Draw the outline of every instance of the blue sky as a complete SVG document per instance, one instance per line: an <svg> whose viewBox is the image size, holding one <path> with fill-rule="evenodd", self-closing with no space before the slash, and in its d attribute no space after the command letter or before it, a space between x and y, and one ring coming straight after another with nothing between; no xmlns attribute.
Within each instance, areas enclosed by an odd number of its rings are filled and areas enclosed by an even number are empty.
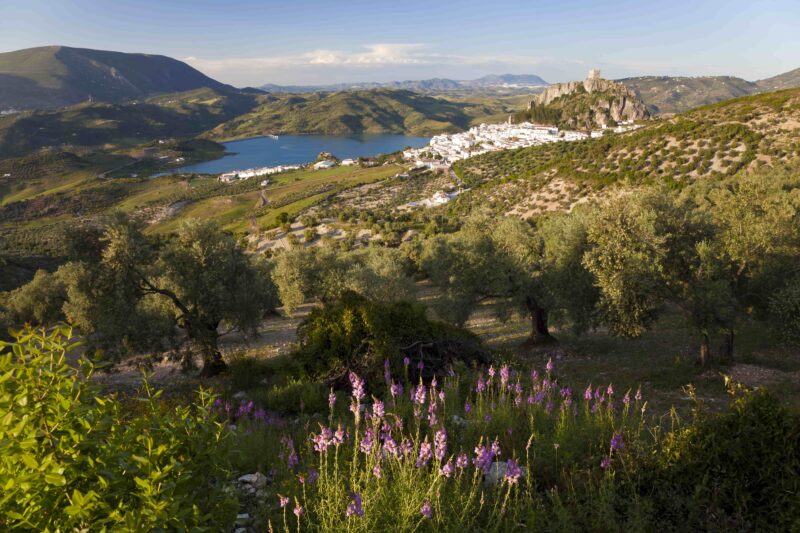
<svg viewBox="0 0 800 533"><path fill-rule="evenodd" d="M169 55L187 62L219 80L240 86L269 83L308 84L448 77L467 80L491 73L535 73L552 82L582 78L589 67L599 67L608 78L650 74L679 75L729 74L755 80L800 67L800 1L796 0L676 0L644 1L496 0L451 2L444 0L363 1L143 0L0 0L0 52L51 44Z"/></svg>

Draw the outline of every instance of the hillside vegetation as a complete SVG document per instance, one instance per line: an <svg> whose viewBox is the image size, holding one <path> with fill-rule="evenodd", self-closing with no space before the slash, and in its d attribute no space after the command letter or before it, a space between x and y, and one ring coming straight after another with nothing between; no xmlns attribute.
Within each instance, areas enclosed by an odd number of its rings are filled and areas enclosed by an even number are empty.
<svg viewBox="0 0 800 533"><path fill-rule="evenodd" d="M216 90L237 91L233 87L217 82L181 61L165 56L116 52L55 46L48 46L21 50L0 54L0 109L11 108L21 109L63 107L92 99L96 101L115 102L144 98L158 93L179 92L203 88L211 88Z"/></svg>
<svg viewBox="0 0 800 533"><path fill-rule="evenodd" d="M697 77L643 76L617 80L633 90L645 103L652 114L669 113L680 113L693 108L759 92L762 90L757 83L731 76L701 76Z"/></svg>
<svg viewBox="0 0 800 533"><path fill-rule="evenodd" d="M158 96L140 103L115 104L111 103L84 103L58 110L26 112L0 117L0 159L27 154L44 147L103 147L130 146L157 138L194 136L221 123L250 110L257 104L259 96L227 92L204 88L186 92Z"/></svg>
<svg viewBox="0 0 800 533"><path fill-rule="evenodd" d="M508 113L512 109L500 100L469 102L432 97L404 90L377 89L373 90L293 95L270 95L265 103L252 111L215 128L206 135L211 138L226 140L267 134L296 133L343 135L361 133L405 133L413 135L426 135L463 130L469 127L475 121Z"/></svg>

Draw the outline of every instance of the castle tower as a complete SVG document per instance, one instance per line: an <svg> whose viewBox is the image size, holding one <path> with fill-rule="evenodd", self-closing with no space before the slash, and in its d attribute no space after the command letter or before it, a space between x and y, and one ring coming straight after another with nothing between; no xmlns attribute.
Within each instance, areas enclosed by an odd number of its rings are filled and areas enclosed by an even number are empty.
<svg viewBox="0 0 800 533"><path fill-rule="evenodd" d="M601 79L601 73L600 69L591 69L588 74L587 79L592 80L597 80Z"/></svg>

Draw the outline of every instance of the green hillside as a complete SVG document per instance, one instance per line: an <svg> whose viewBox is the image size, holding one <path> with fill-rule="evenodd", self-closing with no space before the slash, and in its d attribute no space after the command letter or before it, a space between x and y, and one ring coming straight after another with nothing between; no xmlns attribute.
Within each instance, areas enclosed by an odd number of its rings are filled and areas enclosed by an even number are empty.
<svg viewBox="0 0 800 533"><path fill-rule="evenodd" d="M630 88L644 101L651 113L680 113L696 107L755 93L761 90L757 84L737 77L727 76L680 77L660 76L644 76L617 80Z"/></svg>
<svg viewBox="0 0 800 533"><path fill-rule="evenodd" d="M466 129L477 120L501 116L514 109L501 100L484 99L473 102L432 97L404 90L377 89L373 90L293 95L270 95L265 103L251 112L219 126L207 133L208 137L220 140L226 140L267 134L298 133L343 135L361 133L401 133L427 135Z"/></svg>
<svg viewBox="0 0 800 533"><path fill-rule="evenodd" d="M252 109L260 97L253 95L225 92L204 88L182 93L163 95L138 103L119 104L103 103L81 104L58 110L26 112L0 117L0 158L23 155L45 147L58 147L63 150L78 147L113 147L134 145L161 137L174 137L193 136Z"/></svg>
<svg viewBox="0 0 800 533"><path fill-rule="evenodd" d="M223 91L235 91L234 88L211 79L183 62L165 56L127 53L54 46L21 50L0 54L0 109L11 108L21 109L62 107L86 101L91 98L96 101L113 102L144 98L159 93L187 91L205 87Z"/></svg>
<svg viewBox="0 0 800 533"><path fill-rule="evenodd" d="M667 183L677 187L699 180L729 176L741 170L800 158L800 88L749 96L702 107L669 120L656 120L641 129L623 134L608 133L600 138L574 142L562 142L520 149L488 153L459 162L455 166L456 172L465 182L478 189L462 201L479 205L492 205L498 210L532 214L540 210L565 209L588 198L607 185L615 184L629 188L644 184Z"/></svg>

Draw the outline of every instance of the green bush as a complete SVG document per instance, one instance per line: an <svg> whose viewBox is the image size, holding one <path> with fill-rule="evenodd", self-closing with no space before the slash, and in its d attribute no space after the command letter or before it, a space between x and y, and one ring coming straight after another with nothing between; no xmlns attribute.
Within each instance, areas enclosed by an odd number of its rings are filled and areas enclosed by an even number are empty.
<svg viewBox="0 0 800 533"><path fill-rule="evenodd" d="M231 526L236 512L236 498L229 490L228 433L209 411L213 397L201 390L195 405L167 408L146 383L135 413L125 413L117 397L102 395L89 379L93 367L87 359L79 359L77 368L67 363L67 354L77 347L71 343L72 331L64 327L50 330L25 330L11 343L0 344L0 530L22 529L35 531L100 530L148 531L172 530L220 531Z"/></svg>
<svg viewBox="0 0 800 533"><path fill-rule="evenodd" d="M651 466L643 469L640 491L652 494L654 514L657 522L680 524L688 530L720 530L795 531L800 525L800 417L781 404L775 397L761 390L749 391L736 387L731 390L736 396L727 414L720 416L699 414L694 422L668 434L662 449Z"/></svg>
<svg viewBox="0 0 800 533"><path fill-rule="evenodd" d="M430 370L439 369L452 358L446 349L455 345L458 358L469 360L487 360L477 337L465 330L444 323L429 320L426 316L426 308L422 305L409 302L383 302L373 301L351 292L346 292L340 300L313 310L299 326L297 331L300 347L296 353L296 358L308 374L315 377L342 377L347 370L357 370L368 376L379 375L382 362L388 358L397 369L403 356L409 353L414 360L423 359ZM419 349L412 352L404 351L406 347L420 345ZM440 343L446 343L452 346L443 347ZM436 354L424 351L432 349Z"/></svg>

